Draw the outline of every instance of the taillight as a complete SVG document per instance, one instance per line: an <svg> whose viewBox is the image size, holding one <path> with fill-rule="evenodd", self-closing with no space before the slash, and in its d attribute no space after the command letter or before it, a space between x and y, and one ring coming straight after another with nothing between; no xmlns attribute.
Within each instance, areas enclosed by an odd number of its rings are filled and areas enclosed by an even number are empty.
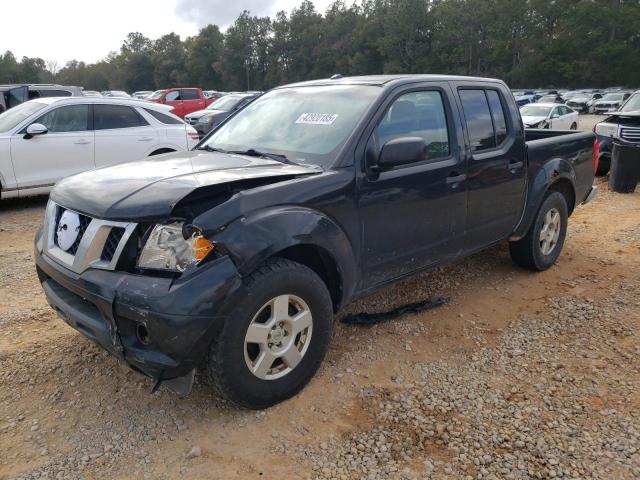
<svg viewBox="0 0 640 480"><path fill-rule="evenodd" d="M198 133L190 133L192 132L188 133L189 137L194 140L199 140L199 136Z"/></svg>
<svg viewBox="0 0 640 480"><path fill-rule="evenodd" d="M599 157L600 141L596 138L594 142L593 151L593 168L595 174L598 171Z"/></svg>

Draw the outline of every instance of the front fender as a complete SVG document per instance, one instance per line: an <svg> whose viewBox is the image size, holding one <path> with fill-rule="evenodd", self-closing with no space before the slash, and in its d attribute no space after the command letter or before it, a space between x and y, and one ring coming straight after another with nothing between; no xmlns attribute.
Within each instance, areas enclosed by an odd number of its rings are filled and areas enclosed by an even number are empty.
<svg viewBox="0 0 640 480"><path fill-rule="evenodd" d="M565 179L569 181L573 190L575 199L576 174L574 169L569 161L563 158L556 158L550 160L541 166L528 185L527 198L523 215L511 238L512 240L516 240L525 236L530 227L547 192L552 185L560 180ZM569 208L573 209L576 205L570 205Z"/></svg>
<svg viewBox="0 0 640 480"><path fill-rule="evenodd" d="M309 245L320 248L332 258L337 268L343 291L343 301L351 296L356 283L357 269L352 243L347 235L337 223L322 212L310 208L298 206L279 206L253 212L247 216L239 218L227 225L225 229L214 237L229 253L241 275L248 275L266 260L287 248L300 245Z"/></svg>

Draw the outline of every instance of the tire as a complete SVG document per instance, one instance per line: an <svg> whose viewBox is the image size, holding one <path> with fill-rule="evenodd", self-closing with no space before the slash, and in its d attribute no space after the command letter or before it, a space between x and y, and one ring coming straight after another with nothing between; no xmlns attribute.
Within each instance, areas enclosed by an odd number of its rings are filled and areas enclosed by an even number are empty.
<svg viewBox="0 0 640 480"><path fill-rule="evenodd" d="M598 167L595 173L595 176L600 177L606 176L609 171L609 167L605 167L599 166Z"/></svg>
<svg viewBox="0 0 640 480"><path fill-rule="evenodd" d="M577 130L577 125L575 122L571 124L570 129L571 130Z"/></svg>
<svg viewBox="0 0 640 480"><path fill-rule="evenodd" d="M536 271L542 271L547 269L555 263L561 252L564 243L568 221L568 208L565 198L560 192L550 191L546 195L528 232L522 239L510 243L510 252L513 262L525 268ZM549 229L556 223L549 223L549 215L554 218L554 213L558 215L557 221L560 223L551 231L546 239L549 243L544 243L541 239L541 234L546 223ZM551 237L554 241L549 240Z"/></svg>
<svg viewBox="0 0 640 480"><path fill-rule="evenodd" d="M274 258L265 263L245 281L246 297L227 320L219 335L211 344L206 364L209 383L214 387L217 393L240 406L252 409L261 409L271 406L295 395L311 380L326 354L331 337L333 321L333 306L327 287L317 274L302 264L284 259ZM279 305L278 311L282 313L284 304L287 310L286 315L275 315L274 305ZM292 368L287 358L298 362ZM303 331L299 329L309 324Z"/></svg>

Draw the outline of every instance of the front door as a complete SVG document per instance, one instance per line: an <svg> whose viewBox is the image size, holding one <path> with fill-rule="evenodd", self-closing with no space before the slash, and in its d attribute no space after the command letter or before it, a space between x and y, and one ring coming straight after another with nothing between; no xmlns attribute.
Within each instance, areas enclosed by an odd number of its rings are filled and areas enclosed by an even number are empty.
<svg viewBox="0 0 640 480"><path fill-rule="evenodd" d="M473 251L509 237L519 220L524 206L526 184L525 145L522 129L513 124L515 118L519 118L516 107L506 101L508 91L503 88L487 88L474 86L470 83L454 82L459 94L461 116L464 120L470 157L467 183L468 193L468 203L465 239L465 251Z"/></svg>
<svg viewBox="0 0 640 480"><path fill-rule="evenodd" d="M449 89L446 83L429 83L394 94L379 114L376 125L369 138L365 154L366 172L359 183L359 209L362 228L363 262L363 290L456 256L461 251L466 211L466 167L460 153L451 107ZM419 137L425 140L427 150L423 160L383 171L372 171L370 163L378 157L384 143L403 137Z"/></svg>
<svg viewBox="0 0 640 480"><path fill-rule="evenodd" d="M204 109L206 107L206 103L204 99L201 99L199 93L197 89L181 89L182 110L183 109L182 117L190 113L200 110Z"/></svg>
<svg viewBox="0 0 640 480"><path fill-rule="evenodd" d="M163 103L170 106L174 107L173 113L181 118L183 118L185 114L183 107L183 102L181 98L180 90L171 90L165 94L165 99Z"/></svg>
<svg viewBox="0 0 640 480"><path fill-rule="evenodd" d="M11 156L19 190L49 186L66 177L94 168L94 138L89 105L83 105L77 104L58 107L44 114L32 123L42 124L48 128L47 133L26 138L24 129L11 137Z"/></svg>

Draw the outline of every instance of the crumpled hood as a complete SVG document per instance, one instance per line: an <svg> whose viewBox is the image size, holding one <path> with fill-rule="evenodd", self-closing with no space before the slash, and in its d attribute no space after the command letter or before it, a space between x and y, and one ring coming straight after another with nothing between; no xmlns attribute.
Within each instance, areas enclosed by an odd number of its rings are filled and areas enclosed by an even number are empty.
<svg viewBox="0 0 640 480"><path fill-rule="evenodd" d="M546 117L542 116L522 116L523 123L527 126L533 125L538 123L546 119Z"/></svg>
<svg viewBox="0 0 640 480"><path fill-rule="evenodd" d="M164 155L155 159L123 164L85 172L62 180L54 187L50 198L56 203L93 217L117 220L142 221L168 218L176 204L183 198L199 188L244 180L279 177L289 178L296 176L313 174L323 172L319 167L285 164L272 160L232 154L195 150Z"/></svg>

